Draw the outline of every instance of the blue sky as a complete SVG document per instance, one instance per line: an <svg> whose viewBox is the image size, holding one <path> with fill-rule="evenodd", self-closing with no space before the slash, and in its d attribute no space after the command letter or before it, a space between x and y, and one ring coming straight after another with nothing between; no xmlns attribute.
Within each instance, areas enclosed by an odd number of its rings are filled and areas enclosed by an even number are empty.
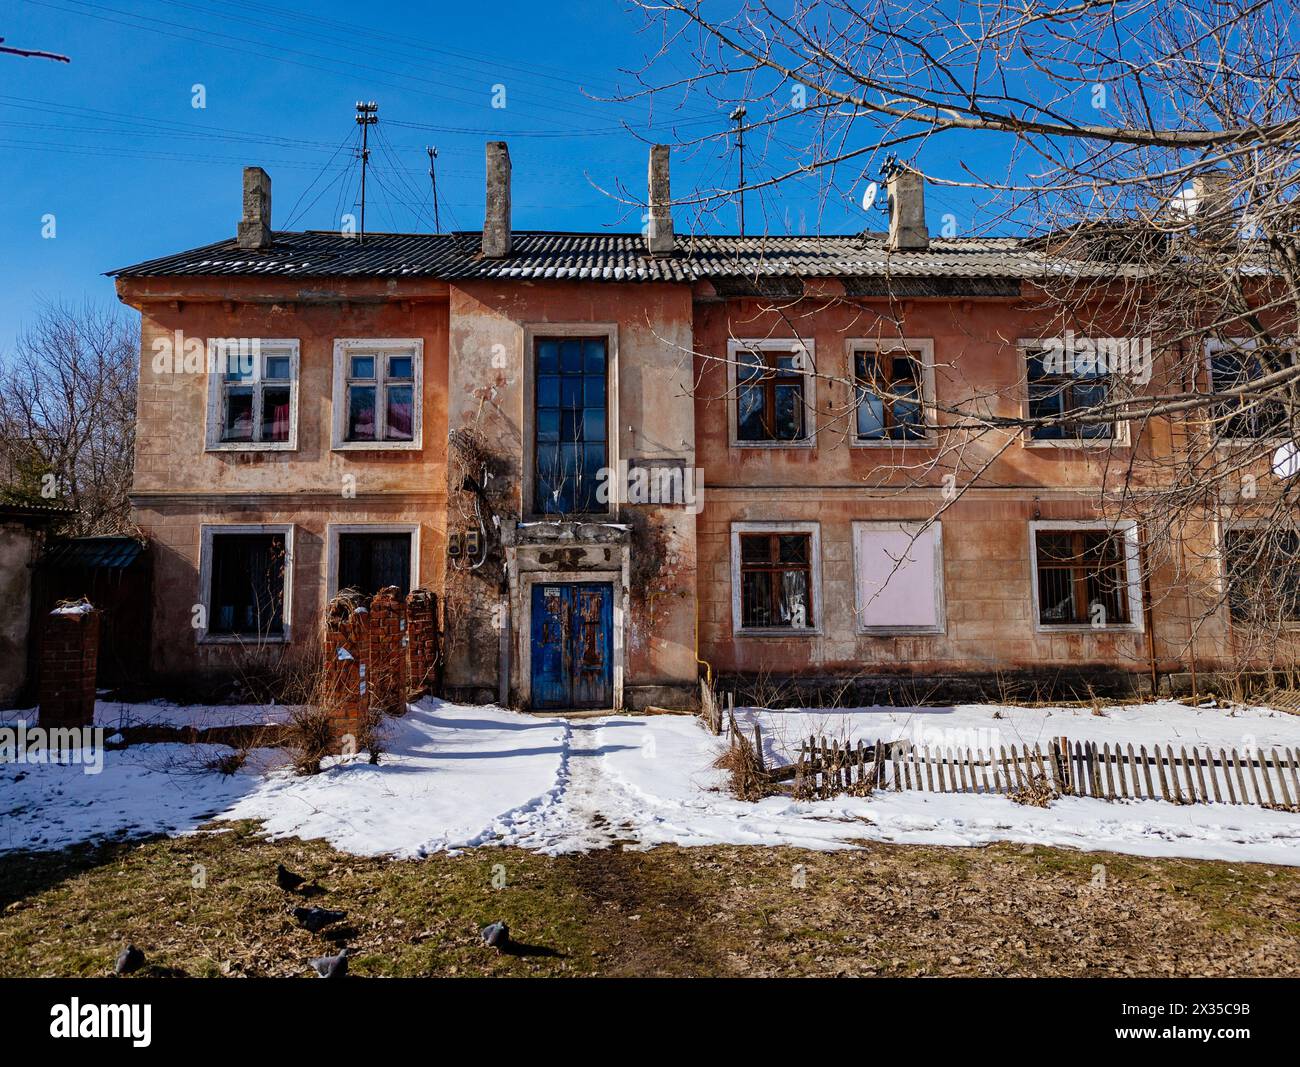
<svg viewBox="0 0 1300 1067"><path fill-rule="evenodd" d="M0 129L7 217L0 260L0 354L4 353L39 298L114 300L107 269L232 236L240 208L240 167L259 163L272 175L275 228L335 228L343 211L355 210L358 166L351 150L356 100L378 101L381 122L373 140L366 223L371 230L427 231L433 228L425 145L436 145L442 229L473 229L482 225L484 140L507 139L514 164L514 221L517 228L638 230L641 216L606 193L622 183L636 196L644 192L647 144L618 126L625 121L650 138L672 142L726 126L726 108L701 94L656 109L653 124L645 107L591 99L625 85L660 40L639 15L616 2L541 4L511 0L456 5L287 0L16 0L0 29L8 45L56 51L73 57L70 64L0 55ZM750 230L841 232L884 227L881 213L863 213L846 191L819 202L814 186L749 203ZM715 143L673 156L674 195L726 182L736 163L725 144ZM712 231L735 228L728 209L706 223ZM505 108L492 107L495 85L505 85ZM932 216L949 209L941 194L928 205ZM205 107L193 106L200 85Z"/></svg>

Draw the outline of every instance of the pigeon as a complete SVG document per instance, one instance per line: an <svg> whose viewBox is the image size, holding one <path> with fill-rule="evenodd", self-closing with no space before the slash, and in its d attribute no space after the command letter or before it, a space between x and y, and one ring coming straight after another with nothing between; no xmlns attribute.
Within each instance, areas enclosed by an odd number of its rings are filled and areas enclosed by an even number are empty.
<svg viewBox="0 0 1300 1067"><path fill-rule="evenodd" d="M499 951L509 944L510 939L508 925L503 921L496 921L482 928L481 937L485 944L495 948Z"/></svg>
<svg viewBox="0 0 1300 1067"><path fill-rule="evenodd" d="M340 921L347 917L347 911L337 911L316 907L307 908L299 906L293 909L293 914L300 925L312 932L318 932L327 926Z"/></svg>
<svg viewBox="0 0 1300 1067"><path fill-rule="evenodd" d="M143 966L145 962L145 954L133 944L128 944L117 957L114 968L114 974L119 975L130 974Z"/></svg>
<svg viewBox="0 0 1300 1067"><path fill-rule="evenodd" d="M319 975L324 978L340 978L346 976L347 970L348 949L344 947L338 955L313 958L309 960L310 966L314 968Z"/></svg>
<svg viewBox="0 0 1300 1067"><path fill-rule="evenodd" d="M305 877L288 870L283 864L277 864L276 881L279 888L288 892L296 890L306 881Z"/></svg>

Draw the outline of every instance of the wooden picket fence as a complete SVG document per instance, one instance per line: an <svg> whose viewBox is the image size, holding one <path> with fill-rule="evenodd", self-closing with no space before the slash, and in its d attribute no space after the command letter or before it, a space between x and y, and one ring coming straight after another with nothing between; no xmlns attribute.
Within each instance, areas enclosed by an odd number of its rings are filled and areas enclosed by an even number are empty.
<svg viewBox="0 0 1300 1067"><path fill-rule="evenodd" d="M1109 800L1152 799L1181 804L1202 803L1250 804L1285 810L1300 810L1300 761L1294 748L1241 753L1236 750L1163 746L1126 746L1055 738L1046 746L998 746L997 751L977 748L918 748L905 741L849 744L813 737L803 741L793 765L764 771L769 783L803 796L824 797L845 793L861 794L877 790L917 790L941 793L992 793L1009 795L1045 789L1057 795ZM753 746L762 753L761 731L755 724ZM733 738L737 729L729 715Z"/></svg>

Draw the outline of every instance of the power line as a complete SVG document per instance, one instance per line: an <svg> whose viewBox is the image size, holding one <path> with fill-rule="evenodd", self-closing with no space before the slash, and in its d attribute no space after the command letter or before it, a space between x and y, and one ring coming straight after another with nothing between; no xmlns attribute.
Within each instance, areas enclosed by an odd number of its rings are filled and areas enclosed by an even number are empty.
<svg viewBox="0 0 1300 1067"><path fill-rule="evenodd" d="M360 196L360 225L359 242L364 242L366 205L366 180L369 157L368 140L369 127L378 122L378 106L374 101L366 102L357 101L355 121L361 128L362 144L360 153L361 169Z"/></svg>

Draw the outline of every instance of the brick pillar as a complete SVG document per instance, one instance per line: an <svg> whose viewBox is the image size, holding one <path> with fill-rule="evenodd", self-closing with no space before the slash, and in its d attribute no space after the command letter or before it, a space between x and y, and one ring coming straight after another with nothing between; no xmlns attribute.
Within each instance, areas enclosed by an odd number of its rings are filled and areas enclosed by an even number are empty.
<svg viewBox="0 0 1300 1067"><path fill-rule="evenodd" d="M435 693L437 686L436 674L438 661L436 603L436 595L428 589L415 589L410 592L406 602L408 629L408 665L411 690L431 694Z"/></svg>
<svg viewBox="0 0 1300 1067"><path fill-rule="evenodd" d="M86 603L70 607L57 609L45 617L40 635L39 684L39 725L43 728L93 726L101 613Z"/></svg>
<svg viewBox="0 0 1300 1067"><path fill-rule="evenodd" d="M407 671L407 625L405 605L400 598L396 587L386 587L375 594L370 606L370 643L372 706L376 713L398 716L405 713L408 692Z"/></svg>
<svg viewBox="0 0 1300 1067"><path fill-rule="evenodd" d="M352 738L352 751L359 750L368 734L370 700L369 687L370 629L368 612L362 599L339 595L328 607L325 621L322 707L328 717L335 746L341 750L345 736Z"/></svg>

